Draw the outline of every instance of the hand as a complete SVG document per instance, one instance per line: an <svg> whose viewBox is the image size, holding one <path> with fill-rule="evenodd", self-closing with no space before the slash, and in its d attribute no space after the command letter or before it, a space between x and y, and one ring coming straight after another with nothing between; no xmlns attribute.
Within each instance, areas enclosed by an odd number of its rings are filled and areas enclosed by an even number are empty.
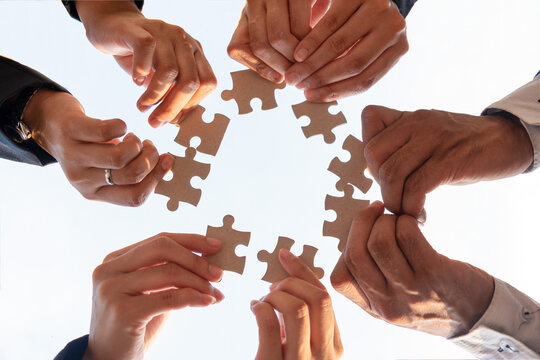
<svg viewBox="0 0 540 360"><path fill-rule="evenodd" d="M91 326L88 347L83 360L101 359L106 360L142 359L145 352L153 342L163 325L170 311L190 306L195 307L207 306L223 299L223 294L209 283L221 279L222 271L191 251L206 254L216 253L221 247L220 241L196 235L180 234L161 234L109 254L95 270L93 276L93 302Z"/></svg>
<svg viewBox="0 0 540 360"><path fill-rule="evenodd" d="M105 53L113 55L122 68L131 75L137 85L144 85L148 88L141 96L137 103L139 110L144 111L159 103L149 117L150 126L157 127L169 122L174 123L180 122L186 115L216 87L217 82L211 67L204 54L201 45L180 27L157 20L146 19L131 1L77 1L77 10L86 29L88 39L96 48Z"/></svg>
<svg viewBox="0 0 540 360"><path fill-rule="evenodd" d="M255 315L259 329L259 347L256 359L260 360L273 359L337 359L341 357L343 349L329 294L310 269L298 258L286 250L280 250L279 257L281 264L291 277L279 282L272 284L270 293L258 301L253 301L251 305L252 310ZM276 309L280 314L279 320L275 313Z"/></svg>
<svg viewBox="0 0 540 360"><path fill-rule="evenodd" d="M384 202L389 210L397 214L405 213L421 219L426 195L442 184L451 184L503 178L521 173L528 168L533 159L532 145L526 131L519 121L498 116L473 116L432 110L428 111L403 112L380 107L370 106L365 109L362 115L363 140L365 144L365 156L371 173L380 185Z"/></svg>
<svg viewBox="0 0 540 360"><path fill-rule="evenodd" d="M147 140L142 142L133 134L126 135L122 141L118 139L126 133L126 125L122 120L116 119L103 121L86 116L80 103L70 94L45 90L41 90L32 97L23 115L23 119L32 130L32 137L38 144L58 161L69 182L87 199L103 201L126 206L140 206L172 166L174 160L168 153L160 156L151 141ZM115 186L108 186L105 179L105 169L110 169Z"/></svg>
<svg viewBox="0 0 540 360"><path fill-rule="evenodd" d="M395 325L449 338L467 333L481 317L490 304L494 289L494 280L489 274L466 263L450 259L437 253L429 244L420 232L416 219L409 216L383 215L384 204L376 202L361 212L353 222L346 247L332 274L331 279L334 288L358 305L371 315Z"/></svg>
<svg viewBox="0 0 540 360"><path fill-rule="evenodd" d="M300 40L304 38L311 30L311 26L326 10L331 0L247 0L238 25L228 47L229 56L255 71L261 76L272 82L279 83L283 81L285 72L294 62L294 51Z"/></svg>
<svg viewBox="0 0 540 360"><path fill-rule="evenodd" d="M309 34L301 39L294 52L294 65L286 70L285 77L288 84L304 89L306 98L314 102L329 102L367 90L388 72L393 66L408 50L405 20L392 0L333 0L329 9Z"/></svg>

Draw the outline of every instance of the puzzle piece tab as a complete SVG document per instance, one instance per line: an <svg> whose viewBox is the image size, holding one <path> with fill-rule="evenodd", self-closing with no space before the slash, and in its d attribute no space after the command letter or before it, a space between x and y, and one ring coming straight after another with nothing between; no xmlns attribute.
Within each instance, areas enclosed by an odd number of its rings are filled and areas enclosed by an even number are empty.
<svg viewBox="0 0 540 360"><path fill-rule="evenodd" d="M271 253L265 250L260 251L257 257L262 262L267 262L267 270L262 280L272 283L282 280L290 276L283 268L279 260L279 253L280 249L285 249L290 250L295 241L286 237L279 237L275 250ZM312 270L319 279L323 277L324 273L323 269L314 267L314 260L317 250L316 248L308 245L304 245L302 255L298 257Z"/></svg>
<svg viewBox="0 0 540 360"><path fill-rule="evenodd" d="M238 231L232 228L235 218L230 215L226 215L223 219L223 227L216 227L208 226L207 229L206 236L209 237L215 238L222 241L222 248L218 253L205 256L210 262L224 270L235 272L241 275L244 271L246 258L236 256L235 251L236 247L240 245L248 246L250 241L250 232L246 232Z"/></svg>
<svg viewBox="0 0 540 360"><path fill-rule="evenodd" d="M185 157L178 157L173 155L175 159L172 170L173 174L173 178L169 181L162 180L155 189L155 193L169 197L170 199L167 204L167 208L171 211L177 210L180 202L185 202L197 206L200 200L202 192L201 189L196 189L192 187L190 182L193 177L199 177L204 180L209 175L210 169L210 164L201 163L195 160L196 150L193 148L188 148L185 153Z"/></svg>
<svg viewBox="0 0 540 360"><path fill-rule="evenodd" d="M346 184L351 184L355 186L365 193L369 190L372 184L372 180L365 177L364 172L367 167L367 164L364 155L364 143L351 135L346 138L343 144L343 149L348 151L351 156L349 162L343 162L336 157L330 163L328 170L337 175L341 179L336 186L338 190L343 191Z"/></svg>
<svg viewBox="0 0 540 360"><path fill-rule="evenodd" d="M214 156L216 155L220 146L229 123L230 119L221 114L215 114L212 122L210 124L203 121L202 116L206 109L201 106L196 106L179 125L178 123L179 130L175 142L183 146L188 147L190 146L190 142L193 137L198 137L202 140L196 151Z"/></svg>
<svg viewBox="0 0 540 360"><path fill-rule="evenodd" d="M339 239L338 249L342 252L345 247L351 225L354 218L359 212L369 206L369 201L365 200L361 200L353 198L354 188L350 185L346 185L344 189L344 197L335 197L328 194L325 201L325 210L334 210L336 213L336 218L333 222L325 221L323 227L323 235L333 237Z"/></svg>
<svg viewBox="0 0 540 360"><path fill-rule="evenodd" d="M338 126L346 123L346 119L342 112L335 115L329 113L328 109L332 106L337 105L336 101L329 103L314 103L307 101L293 106L292 107L297 120L303 116L309 117L311 121L309 125L302 127L303 132L306 138L309 138L316 135L323 135L324 140L328 145L334 142L336 138L333 132L333 129Z"/></svg>
<svg viewBox="0 0 540 360"><path fill-rule="evenodd" d="M283 89L286 85L285 83L277 84L271 82L261 77L255 72L251 70L244 70L231 73L231 75L233 82L233 90L226 90L222 92L222 99L226 101L234 99L238 106L239 114L246 114L254 111L250 104L252 99L259 98L262 102L262 110L269 110L277 107L274 90Z"/></svg>

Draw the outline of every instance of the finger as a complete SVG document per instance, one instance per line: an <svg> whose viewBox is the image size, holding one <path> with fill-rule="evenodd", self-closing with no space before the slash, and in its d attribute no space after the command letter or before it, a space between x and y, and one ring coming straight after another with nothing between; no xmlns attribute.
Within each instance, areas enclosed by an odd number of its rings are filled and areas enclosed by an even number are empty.
<svg viewBox="0 0 540 360"><path fill-rule="evenodd" d="M152 35L141 27L126 27L127 32L124 40L133 53L132 76L135 83L140 86L143 84L146 78L151 73L155 49L156 47L156 41Z"/></svg>
<svg viewBox="0 0 540 360"><path fill-rule="evenodd" d="M154 241L158 237L167 236L189 250L204 254L212 254L217 252L221 247L221 243L219 240L207 237L202 235L192 234L166 233L162 233L157 235L120 249L109 254L105 257L104 262L110 261L128 252L139 245L146 244Z"/></svg>
<svg viewBox="0 0 540 360"><path fill-rule="evenodd" d="M362 118L362 141L367 144L369 142L377 135L395 122L402 118L404 114L404 112L380 106L371 105L364 108L361 116Z"/></svg>
<svg viewBox="0 0 540 360"><path fill-rule="evenodd" d="M387 73L408 50L408 44L406 38L404 38L404 43L392 47L388 49L364 71L360 74L345 80L340 81L320 88L305 90L305 95L308 100L314 102L330 102L364 92L371 88L375 84Z"/></svg>
<svg viewBox="0 0 540 360"><path fill-rule="evenodd" d="M261 360L274 359L278 360L283 358L282 349L280 328L280 324L272 306L268 303L257 301L252 301L251 306L251 310L255 316L257 321L259 337L259 346L257 351L256 360Z"/></svg>
<svg viewBox="0 0 540 360"><path fill-rule="evenodd" d="M154 54L154 65L156 70L146 90L138 100L137 105L140 111L144 111L161 101L173 84L177 77L179 72L175 53L173 45L168 42L158 42Z"/></svg>
<svg viewBox="0 0 540 360"><path fill-rule="evenodd" d="M264 62L255 56L252 51L250 45L248 25L248 20L244 11L227 49L229 56L233 59L243 64L254 71L267 80L277 83L282 82L283 76L264 63Z"/></svg>
<svg viewBox="0 0 540 360"><path fill-rule="evenodd" d="M316 26L322 18L328 11L329 8L331 4L331 0L316 0L312 7L312 11L311 26L312 28Z"/></svg>
<svg viewBox="0 0 540 360"><path fill-rule="evenodd" d="M316 286L309 282L296 277L290 277L272 285L271 291L282 291L302 300L308 305L311 334L311 347L312 355L316 358L322 357L330 352L333 347L334 323L335 325L334 315L331 300L327 291L323 288Z"/></svg>
<svg viewBox="0 0 540 360"><path fill-rule="evenodd" d="M311 358L310 349L310 327L309 310L307 306L302 300L282 291L273 291L260 300L267 303L283 315L286 338L284 353L286 359L307 359Z"/></svg>
<svg viewBox="0 0 540 360"><path fill-rule="evenodd" d="M289 10L287 0L275 0L267 3L267 30L269 41L273 48L275 49L291 62L294 62L293 54L294 50L298 43L298 39L293 35L291 33L291 26L289 20ZM307 0L300 0L305 2Z"/></svg>
<svg viewBox="0 0 540 360"><path fill-rule="evenodd" d="M407 215L403 215L398 218L396 226L396 232L397 242L400 248L414 272L429 271L436 266L440 255L432 248L419 229L417 220L413 217Z"/></svg>
<svg viewBox="0 0 540 360"><path fill-rule="evenodd" d="M413 272L397 243L396 238L396 225L397 217L393 215L382 215L376 221L371 231L367 246L371 256L386 279L390 284L406 285L411 283L413 279Z"/></svg>
<svg viewBox="0 0 540 360"><path fill-rule="evenodd" d="M403 213L408 214L418 219L425 218L425 212L424 207L426 199L426 195L434 190L441 185L449 182L453 179L455 175L450 173L451 169L459 169L463 164L452 164L444 163L434 155L423 164L413 173L409 176L405 182L403 193L402 208Z"/></svg>
<svg viewBox="0 0 540 360"><path fill-rule="evenodd" d="M107 142L122 136L126 133L127 129L126 123L119 119L101 120L88 117L84 117L74 121L70 122L68 132L74 140L85 142Z"/></svg>
<svg viewBox="0 0 540 360"><path fill-rule="evenodd" d="M246 11L248 19L248 29L251 49L254 55L260 59L274 70L283 75L290 66L291 64L288 60L270 45L267 32L267 28L266 11L261 1L256 3L249 3L246 8Z"/></svg>
<svg viewBox="0 0 540 360"><path fill-rule="evenodd" d="M373 227L376 221L382 214L384 210L384 205L379 202L375 202L361 212L353 221L344 253L344 259L348 269L355 279L367 293L384 293L386 289L386 279L372 258L367 247L367 243Z"/></svg>
<svg viewBox="0 0 540 360"><path fill-rule="evenodd" d="M210 241L208 240L199 244L192 244L193 237L186 236L172 237L166 234L162 234L155 237L150 241L142 243L107 263L109 268L119 273L124 273L134 271L146 267L161 264L165 262L171 262L201 277L210 281L216 281L220 279L222 275L222 270L213 265L204 258L193 253L192 251L202 252L209 247ZM188 244L197 249L194 250L189 249L183 245L185 240L188 240Z"/></svg>
<svg viewBox="0 0 540 360"><path fill-rule="evenodd" d="M302 62L312 55L326 39L337 31L349 18L358 5L352 1L342 1L338 2L333 2L330 6L330 8L318 23L305 37L300 37L301 40L294 52L294 57L297 62Z"/></svg>
<svg viewBox="0 0 540 360"><path fill-rule="evenodd" d="M197 91L180 112L176 118L172 123L179 123L204 99L217 87L217 80L211 66L201 50L195 53L195 58L197 66L197 70L199 75L200 85Z"/></svg>
<svg viewBox="0 0 540 360"><path fill-rule="evenodd" d="M345 55L330 63L301 82L297 86L301 88L318 88L340 81L351 78L361 73L369 67L374 61L380 57L385 50L394 44L393 35L384 31L378 31L367 35L360 41Z"/></svg>
<svg viewBox="0 0 540 360"><path fill-rule="evenodd" d="M287 81L290 85L295 85L314 73L318 70L343 54L350 49L372 29L374 19L366 14L369 10L362 6L338 29L327 37L309 57L304 60L293 65L287 72L285 76Z"/></svg>
<svg viewBox="0 0 540 360"><path fill-rule="evenodd" d="M159 154L151 141L145 140L142 144L143 148L137 157L123 168L115 170L111 170L111 176L112 182L116 185L128 185L140 183L156 166L159 160ZM92 168L87 170L87 178L93 180L91 181L99 187L107 185L104 174L104 169Z"/></svg>
<svg viewBox="0 0 540 360"><path fill-rule="evenodd" d="M184 39L180 39L175 45L177 60L180 73L175 83L161 103L153 112L149 117L149 121L152 126L157 126L161 123L165 122L170 122L175 119L199 88L200 84L198 71L193 49L188 46L192 44L186 44Z"/></svg>
<svg viewBox="0 0 540 360"><path fill-rule="evenodd" d="M293 35L300 40L307 36L311 29L310 23L311 19L311 0L289 0L290 27L292 35ZM290 60L294 61L293 59Z"/></svg>
<svg viewBox="0 0 540 360"><path fill-rule="evenodd" d="M144 180L137 184L121 186L104 186L97 190L94 199L108 202L119 205L125 206L136 207L141 205L145 202L147 198L154 190L158 183L162 180L165 175L172 167L174 160L170 154L163 154L160 158L158 165L153 169L151 173L144 178Z"/></svg>
<svg viewBox="0 0 540 360"><path fill-rule="evenodd" d="M115 144L111 143L81 143L77 144L72 154L74 162L81 166L92 168L109 169L121 169L138 157L142 150L142 144L139 138L130 132L120 143Z"/></svg>
<svg viewBox="0 0 540 360"><path fill-rule="evenodd" d="M113 279L115 288L118 292L130 295L138 295L175 288L191 288L199 292L213 296L217 301L221 301L224 297L222 293L211 285L208 281L181 267L173 263L165 263L165 264L154 266L125 274L123 274Z"/></svg>
<svg viewBox="0 0 540 360"><path fill-rule="evenodd" d="M130 307L136 311L141 320L149 320L154 317L170 311L184 308L188 306L193 307L204 307L215 303L216 299L209 295L201 293L191 288L185 288L183 289L176 289L159 292L147 295L141 295L134 298Z"/></svg>
<svg viewBox="0 0 540 360"><path fill-rule="evenodd" d="M325 288L314 273L300 258L293 255L290 251L285 249L281 249L279 253L279 258L280 262L284 268L290 276L299 278L321 289L325 289Z"/></svg>
<svg viewBox="0 0 540 360"><path fill-rule="evenodd" d="M381 186L381 191L384 203L388 209L396 214L400 214L403 212L402 199L405 193L405 183L410 176L414 176L415 171L423 165L432 155L432 147L424 142L420 141L415 141L414 138L387 158L378 170L378 181ZM419 213L410 215L419 215Z"/></svg>

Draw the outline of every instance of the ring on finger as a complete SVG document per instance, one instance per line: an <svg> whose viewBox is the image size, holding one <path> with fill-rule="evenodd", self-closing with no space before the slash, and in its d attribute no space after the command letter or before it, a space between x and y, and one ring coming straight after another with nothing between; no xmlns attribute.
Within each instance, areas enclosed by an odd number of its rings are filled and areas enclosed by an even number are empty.
<svg viewBox="0 0 540 360"><path fill-rule="evenodd" d="M115 185L112 178L112 173L111 169L105 169L105 181L107 185L111 186Z"/></svg>

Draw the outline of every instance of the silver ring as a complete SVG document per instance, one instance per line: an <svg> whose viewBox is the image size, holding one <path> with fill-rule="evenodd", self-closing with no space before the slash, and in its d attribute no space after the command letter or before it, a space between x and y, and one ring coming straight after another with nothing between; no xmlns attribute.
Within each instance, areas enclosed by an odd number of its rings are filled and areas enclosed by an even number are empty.
<svg viewBox="0 0 540 360"><path fill-rule="evenodd" d="M111 169L105 169L105 180L107 184L108 185L112 186L115 185L112 179L112 173Z"/></svg>

